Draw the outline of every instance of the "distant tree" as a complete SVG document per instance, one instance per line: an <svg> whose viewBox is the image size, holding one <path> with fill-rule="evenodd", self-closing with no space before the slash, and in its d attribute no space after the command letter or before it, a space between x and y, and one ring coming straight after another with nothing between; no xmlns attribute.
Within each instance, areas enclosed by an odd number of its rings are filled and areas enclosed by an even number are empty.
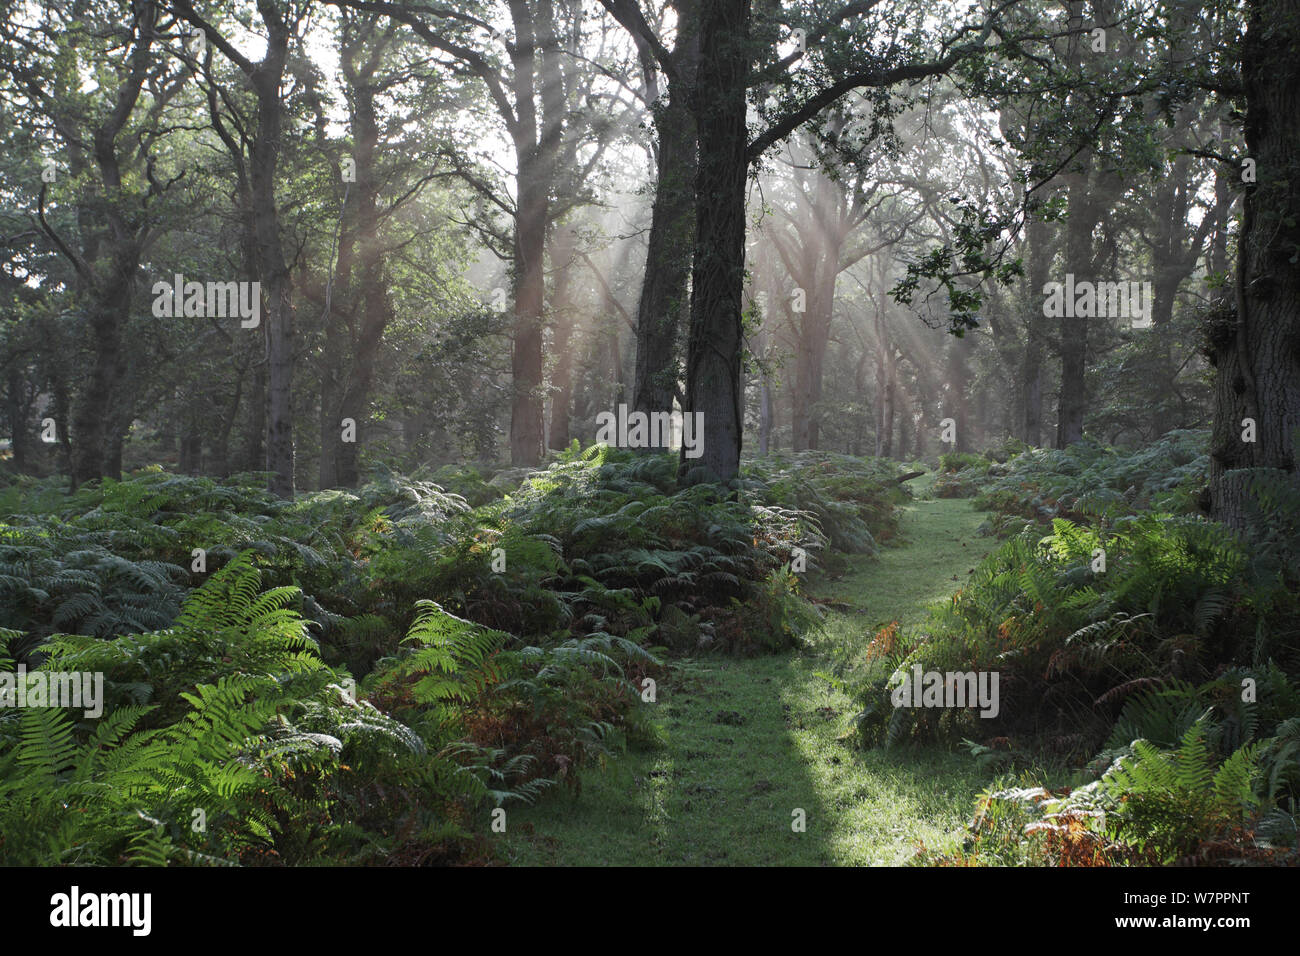
<svg viewBox="0 0 1300 956"><path fill-rule="evenodd" d="M0 62L10 119L38 132L47 165L30 171L28 208L43 237L70 264L78 312L84 316L89 347L88 366L77 374L78 386L63 439L70 441L73 484L120 474L122 441L135 414L129 379L132 352L125 340L142 256L163 228L162 198L182 172L165 172L158 149L167 132L166 109L185 83L185 70L160 52L174 24L156 0L105 0L91 3L51 2L40 7L6 4L0 18L4 41Z"/></svg>
<svg viewBox="0 0 1300 956"><path fill-rule="evenodd" d="M253 61L240 52L211 19L199 12L189 0L174 0L176 12L203 34L207 46L220 52L240 73L255 95L256 108L251 122L238 124L234 135L221 127L222 138L241 172L242 205L250 219L249 239L255 253L250 257L257 270L266 307L264 318L267 374L266 467L270 474L269 491L290 499L294 493L295 465L292 395L294 364L294 304L291 267L283 245L281 200L276 192L286 115L283 84L291 50L300 40L300 29L311 8L311 0L257 0L256 7L265 32L266 50L261 60ZM210 83L217 81L210 68L206 73Z"/></svg>

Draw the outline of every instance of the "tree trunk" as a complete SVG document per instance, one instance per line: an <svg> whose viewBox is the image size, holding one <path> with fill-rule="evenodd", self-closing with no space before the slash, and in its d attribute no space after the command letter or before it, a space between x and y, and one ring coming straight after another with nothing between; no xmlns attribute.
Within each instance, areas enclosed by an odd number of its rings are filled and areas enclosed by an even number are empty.
<svg viewBox="0 0 1300 956"><path fill-rule="evenodd" d="M701 10L701 60L693 105L699 137L696 243L693 271L690 331L687 364L687 412L703 414L703 445L701 458L680 460L683 475L700 466L715 480L729 481L737 474L743 437L742 350L741 305L744 279L745 191L747 176L746 86L750 60L750 0L707 0Z"/></svg>
<svg viewBox="0 0 1300 956"><path fill-rule="evenodd" d="M357 73L350 48L344 52L344 70L351 92L351 124L354 141L355 180L346 195L355 196L351 218L344 209L345 232L340 235L336 283L341 293L340 311L327 317L326 359L323 371L321 417L321 487L357 487L360 482L359 454L369 429L369 399L382 338L393 317L380 234L380 182L376 167L380 134L373 79L376 63L373 58ZM343 423L348 418L354 423L353 441L344 441Z"/></svg>
<svg viewBox="0 0 1300 956"><path fill-rule="evenodd" d="M11 431L11 448L13 467L17 474L26 474L29 464L30 436L28 432L28 422L31 403L28 399L28 391L25 375L16 367L12 367L8 373L6 395L6 417Z"/></svg>
<svg viewBox="0 0 1300 956"><path fill-rule="evenodd" d="M355 441L339 443L337 483L343 488L356 488L360 483L360 451L369 432L370 396L383 335L394 317L378 234L377 189L367 195L364 191L360 217L360 269L357 281L361 318L354 344L350 375L342 397L339 436L343 419L352 419L356 428Z"/></svg>
<svg viewBox="0 0 1300 956"><path fill-rule="evenodd" d="M126 357L122 344L123 329L130 315L133 280L139 261L138 249L133 241L113 242L115 247L109 254L108 273L95 282L90 293L94 299L89 322L92 342L92 364L79 395L73 415L72 475L75 486L107 474L112 427Z"/></svg>
<svg viewBox="0 0 1300 956"><path fill-rule="evenodd" d="M1081 440L1087 402L1086 379L1090 317L1064 314L1059 320L1061 374L1059 392L1056 448L1064 448ZM1086 168L1081 172L1069 174L1067 188L1069 216L1067 225L1064 267L1067 272L1081 270L1077 274L1090 280L1095 277L1081 272L1091 268L1094 251L1092 233L1097 221L1097 209L1091 193L1091 180ZM1084 150L1078 161L1089 163L1090 151Z"/></svg>
<svg viewBox="0 0 1300 956"><path fill-rule="evenodd" d="M1058 407L1056 447L1064 448L1081 440L1087 399L1085 382L1090 318L1071 315L1073 303L1068 303L1059 320L1061 374ZM1092 234L1097 221L1097 208L1091 194L1094 153L1091 147L1083 147L1074 159L1072 171L1063 176L1067 195L1066 245L1063 266L1067 273L1074 272L1089 280L1095 280L1096 276L1080 274L1091 269L1094 254ZM1082 59L1081 47L1085 33L1084 4L1071 0L1069 26L1073 33L1068 42L1067 59L1072 69L1077 68Z"/></svg>
<svg viewBox="0 0 1300 956"><path fill-rule="evenodd" d="M799 345L796 363L793 412L793 447L795 451L819 448L819 427L817 407L822 397L825 355L829 340L834 300L834 287L837 274L838 248L830 248L813 271L815 286L808 290L807 311L800 326Z"/></svg>
<svg viewBox="0 0 1300 956"><path fill-rule="evenodd" d="M924 456L924 439L923 430L916 428L916 419L913 402L910 393L904 388L900 388L896 395L894 416L897 422L898 431L896 445L897 457L901 459L907 456L909 448L913 449L912 459L918 459ZM914 429L916 442L912 442Z"/></svg>
<svg viewBox="0 0 1300 956"><path fill-rule="evenodd" d="M292 498L294 493L294 454L291 392L293 369L293 312L291 277L282 247L275 184L282 129L282 107L280 85L287 53L288 35L281 37L273 30L265 61L251 78L258 95L257 132L250 145L250 175L258 265L266 313L268 380L266 466L270 474L268 489L279 497Z"/></svg>
<svg viewBox="0 0 1300 956"><path fill-rule="evenodd" d="M236 370L235 387L229 400L227 413L222 417L220 426L213 440L211 473L219 477L228 477L231 473L230 448L230 440L233 428L238 415L243 394L246 369L241 367Z"/></svg>
<svg viewBox="0 0 1300 956"><path fill-rule="evenodd" d="M339 486L339 467L343 385L342 378L346 374L343 365L346 346L346 335L341 322L334 314L332 309L326 324L322 354L319 419L318 423L320 452L318 476L319 488L323 490Z"/></svg>
<svg viewBox="0 0 1300 956"><path fill-rule="evenodd" d="M179 473L192 476L199 475L201 467L202 432L197 411L192 405L185 410L185 426L181 432L178 464L177 469Z"/></svg>
<svg viewBox="0 0 1300 956"><path fill-rule="evenodd" d="M677 342L681 317L687 308L695 225L695 185L697 154L695 123L689 107L688 92L670 88L668 102L655 110L655 125L658 142L657 159L658 172L644 276L637 314L636 364L634 390L634 409L648 413L672 410L680 373ZM692 55L677 55L679 66L689 77L695 70Z"/></svg>
<svg viewBox="0 0 1300 956"><path fill-rule="evenodd" d="M513 259L514 325L512 347L512 397L510 435L511 464L519 467L540 464L544 443L545 404L543 352L546 236L551 220L551 195L555 185L556 161L563 134L566 106L552 3L547 0L510 0L509 7L517 38L511 56L513 64L512 85L518 121L513 135L517 164L517 200L514 218ZM540 93L540 116L536 103Z"/></svg>
<svg viewBox="0 0 1300 956"><path fill-rule="evenodd" d="M573 364L571 344L575 323L576 306L572 293L574 274L577 267L576 253L577 235L572 226L557 227L552 236L550 260L554 278L550 311L553 323L552 345L556 359L551 378L551 413L547 441L548 448L562 450L568 446L571 428L571 410L573 395Z"/></svg>
<svg viewBox="0 0 1300 956"><path fill-rule="evenodd" d="M52 406L49 410L49 415L55 420L57 437L62 453L63 465L71 475L73 451L70 438L70 424L72 403L70 395L70 388L65 378L57 372L51 372L50 389L52 400ZM74 478L70 483L70 490L76 491L77 484Z"/></svg>
<svg viewBox="0 0 1300 956"><path fill-rule="evenodd" d="M77 269L91 299L89 326L92 343L92 364L72 414L73 443L70 463L73 487L113 471L120 458L111 447L118 437L113 426L120 418L118 404L126 385L127 357L122 340L131 312L134 281L140 264L141 246L149 227L148 219L136 219L134 198L123 194L123 159L133 168L133 144L127 142L119 155L119 140L140 96L153 55L154 29L160 13L160 4L133 4L133 20L126 33L135 37L126 60L129 71L116 92L114 108L91 132L93 163L102 184L102 194L78 207L78 219L84 239L84 264ZM84 162L75 156L69 166L75 176Z"/></svg>
<svg viewBox="0 0 1300 956"><path fill-rule="evenodd" d="M756 334L754 342L755 349L762 360L759 364L757 370L759 393L759 414L758 443L760 456L766 457L769 453L774 420L774 406L768 366L768 350L765 332L761 328Z"/></svg>
<svg viewBox="0 0 1300 956"><path fill-rule="evenodd" d="M512 355L512 374L513 390L510 433L511 464L517 466L531 466L540 463L543 443L544 404L543 399L543 353L544 259L548 200L545 183L539 182L531 162L525 162L521 156L519 179L519 199L514 241L514 272L513 277L515 309Z"/></svg>
<svg viewBox="0 0 1300 956"><path fill-rule="evenodd" d="M879 407L875 453L877 457L889 458L893 456L893 437L896 414L897 388L891 362L885 366L885 378L880 388L881 393L878 399Z"/></svg>
<svg viewBox="0 0 1300 956"><path fill-rule="evenodd" d="M252 394L250 404L249 429L241 460L240 471L262 471L265 467L265 454L267 391L266 361L259 361L254 366Z"/></svg>
<svg viewBox="0 0 1300 956"><path fill-rule="evenodd" d="M605 337L609 363L611 388L609 405L616 406L624 402L626 397L625 381L622 350L618 325L611 321L607 325Z"/></svg>
<svg viewBox="0 0 1300 956"><path fill-rule="evenodd" d="M1212 515L1231 527L1244 527L1249 513L1252 475L1242 469L1275 468L1297 486L1297 434L1300 430L1300 275L1294 265L1295 250L1300 247L1300 58L1300 6L1293 0L1252 0L1242 55L1242 72L1246 103L1244 131L1248 156L1256 161L1258 183L1246 187L1239 253L1235 310L1212 324L1208 341L1216 370L1214 427L1211 442L1210 496ZM1243 441L1244 418L1255 422L1255 442Z"/></svg>
<svg viewBox="0 0 1300 956"><path fill-rule="evenodd" d="M952 340L949 344L949 352L946 384L948 395L947 417L951 417L955 423L956 440L951 449L958 452L969 452L972 446L969 421L967 384L968 374L966 352L969 340L964 337Z"/></svg>
<svg viewBox="0 0 1300 956"><path fill-rule="evenodd" d="M341 429L344 416L343 397L346 390L352 351L352 337L349 327L355 328L355 314L360 302L352 283L356 238L355 223L347 223L346 203L342 215L347 225L341 225L332 280L327 276L325 296L327 301L321 367L319 422L319 489L340 487L340 459L342 452ZM358 160L357 179L361 177Z"/></svg>
<svg viewBox="0 0 1300 956"><path fill-rule="evenodd" d="M897 360L893 343L890 339L886 316L878 307L874 312L873 322L877 353L876 371L877 385L876 405L877 409L875 456L888 458L893 456L893 436L896 413L897 393ZM900 444L900 454L905 453L904 445Z"/></svg>
<svg viewBox="0 0 1300 956"><path fill-rule="evenodd" d="M1034 218L1027 227L1028 255L1028 307L1025 318L1026 338L1021 375L1023 398L1022 440L1033 447L1042 445L1043 418L1045 337L1043 324L1046 320L1042 313L1042 292L1050 271L1052 255L1049 245L1049 226L1040 220Z"/></svg>
<svg viewBox="0 0 1300 956"><path fill-rule="evenodd" d="M854 381L855 385L854 402L858 409L866 409L870 400L867 383L867 374L869 355L865 348L860 354L855 368ZM866 443L866 415L858 414L855 418L853 435L849 442L847 454L854 456L861 456L867 454L864 450Z"/></svg>

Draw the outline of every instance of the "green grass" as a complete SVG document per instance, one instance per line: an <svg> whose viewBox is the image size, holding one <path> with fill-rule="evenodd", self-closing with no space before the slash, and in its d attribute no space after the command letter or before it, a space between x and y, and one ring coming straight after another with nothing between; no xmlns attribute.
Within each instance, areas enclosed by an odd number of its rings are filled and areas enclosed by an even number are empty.
<svg viewBox="0 0 1300 956"><path fill-rule="evenodd" d="M858 752L845 739L853 712L851 700L818 673L839 670L862 653L877 627L897 619L905 627L918 623L927 604L951 595L993 543L973 533L983 518L965 499L917 500L904 511L902 545L885 550L879 559L856 558L845 575L818 588L815 596L836 606L810 647L794 654L743 660L719 658L682 662L658 687L657 745L632 751L583 777L580 795L554 791L533 807L508 809L507 834L499 835L505 860L522 865L894 865L908 862L919 845L947 847L971 814L974 796L986 782L969 756L936 750ZM807 832L792 831L793 810L805 810Z"/></svg>
<svg viewBox="0 0 1300 956"><path fill-rule="evenodd" d="M976 528L987 519L987 514L974 509L969 499L917 499L904 508L901 546L884 551L878 562L866 557L850 558L852 571L839 579L825 583L817 592L818 597L853 609L842 619L828 621L826 631L833 646L864 652L872 632L896 619L904 631L922 622L927 606L945 600L962 587L981 561L998 544L994 538L976 536ZM932 474L913 483L918 494L932 483Z"/></svg>

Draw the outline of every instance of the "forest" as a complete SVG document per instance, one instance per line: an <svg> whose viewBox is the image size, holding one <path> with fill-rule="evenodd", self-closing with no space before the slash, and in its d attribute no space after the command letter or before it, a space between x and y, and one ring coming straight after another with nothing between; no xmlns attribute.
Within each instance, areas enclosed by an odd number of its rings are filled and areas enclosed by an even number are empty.
<svg viewBox="0 0 1300 956"><path fill-rule="evenodd" d="M1300 862L1300 2L1276 0L4 0L0 24L0 865L32 867L585 866L1280 867Z"/></svg>

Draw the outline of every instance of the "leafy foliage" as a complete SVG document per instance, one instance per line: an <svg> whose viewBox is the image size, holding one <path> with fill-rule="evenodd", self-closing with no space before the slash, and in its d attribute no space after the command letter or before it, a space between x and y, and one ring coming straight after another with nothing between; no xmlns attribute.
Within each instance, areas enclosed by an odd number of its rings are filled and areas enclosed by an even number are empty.
<svg viewBox="0 0 1300 956"><path fill-rule="evenodd" d="M480 815L491 805L535 798L553 782L579 788L581 766L602 762L645 730L640 686L662 670L655 641L686 649L777 649L796 641L818 618L788 567L797 546L814 562L833 539L860 552L893 529L893 465L811 454L758 465L732 489L678 488L672 455L639 456L597 448L567 453L545 471L486 479L482 473L446 475L481 503L477 508L432 481L380 471L357 492L321 492L286 503L263 492L252 475L225 482L148 471L119 482L105 480L65 497L45 494L47 483L27 482L6 492L0 587L6 607L5 666L23 660L34 670L103 674L103 716L98 722L52 708L0 713L0 859L25 863L272 863L454 860L482 855Z"/></svg>
<svg viewBox="0 0 1300 956"><path fill-rule="evenodd" d="M1241 548L1214 526L1200 519L1152 515L1119 521L1107 532L1084 528L1062 518L1054 521L1054 533L1044 538L1027 531L1008 541L985 560L950 602L936 607L921 631L900 642L892 655L875 662L863 681L863 700L880 701L887 696L886 684L896 669L921 664L926 671L997 671L1000 676L1001 715L992 720L979 719L984 734L1031 731L1065 753L1085 749L1102 735L1108 707L1149 682L1182 676L1207 678L1219 662L1251 659L1252 608L1241 584L1247 563ZM972 732L955 713L921 717L916 733L933 734L942 722L952 735ZM873 717L863 728L906 719L878 706L869 709Z"/></svg>
<svg viewBox="0 0 1300 956"><path fill-rule="evenodd" d="M1202 430L1171 431L1155 442L1130 451L1106 448L1086 440L1062 449L1026 449L1003 464L989 466L975 505L1003 516L1000 527L1010 526L1009 517L1020 517L1047 524L1057 516L1082 521L1131 515L1150 510L1187 514L1196 511L1197 499L1208 477L1208 434Z"/></svg>
<svg viewBox="0 0 1300 956"><path fill-rule="evenodd" d="M1256 836L1255 830L1277 833L1279 818L1290 819L1279 807L1266 760L1278 772L1279 743L1283 744L1285 772L1295 772L1294 719L1279 727L1279 736L1260 741L1244 740L1223 752L1225 737L1211 712L1192 721L1172 744L1162 746L1143 737L1131 740L1094 783L1053 791L1038 787L991 787L981 796L963 853L938 861L1068 866L1253 863L1279 865L1298 859L1292 823L1289 840Z"/></svg>
<svg viewBox="0 0 1300 956"><path fill-rule="evenodd" d="M1027 451L989 469L979 503L1034 520L991 555L951 601L934 608L922 632L901 638L894 632L878 636L859 684L861 737L870 743L975 735L986 741L965 740L978 761L1003 765L1027 748L1056 764L1085 764L1072 773L1092 783L1046 788L1035 773L991 787L983 796L964 852L929 862L1094 865L1240 862L1273 863L1295 859L1296 723L1300 711L1291 648L1300 618L1292 559L1299 509L1291 482L1266 472L1254 476L1256 511L1240 536L1193 513L1194 494L1206 471L1197 433L1176 432L1141 452L1120 453L1082 444L1063 452ZM966 712L896 710L888 706L886 683L896 672L919 662L927 670L993 670L1000 674L1001 714L984 722Z"/></svg>
<svg viewBox="0 0 1300 956"><path fill-rule="evenodd" d="M409 856L447 858L473 845L466 824L487 803L534 798L550 782L535 773L533 754L478 746L464 739L464 706L504 677L491 655L505 635L489 634L426 603L408 639L417 649L400 658L399 671L414 677L402 721L346 689L351 679L321 662L307 623L293 606L301 595L288 586L262 591L252 554L245 551L191 595L171 629L101 640L81 635L54 635L43 647L39 671L99 671L105 679L104 717L95 726L53 706L0 715L0 857L7 863L298 863L319 860L350 862ZM567 666L571 654L533 650L542 666ZM376 700L385 701L387 683L376 677Z"/></svg>

